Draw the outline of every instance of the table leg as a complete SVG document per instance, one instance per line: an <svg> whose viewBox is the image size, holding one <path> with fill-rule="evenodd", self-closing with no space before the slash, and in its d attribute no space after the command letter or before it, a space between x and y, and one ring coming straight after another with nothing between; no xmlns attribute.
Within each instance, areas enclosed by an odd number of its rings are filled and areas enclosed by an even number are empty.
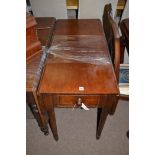
<svg viewBox="0 0 155 155"><path fill-rule="evenodd" d="M52 109L48 110L49 122L51 130L52 130L53 136L57 142L58 140L58 135L56 121L54 108L50 108Z"/></svg>
<svg viewBox="0 0 155 155"><path fill-rule="evenodd" d="M47 135L49 134L48 130L47 123L44 113L43 107L40 106L38 102L39 102L35 93L29 92L27 92L26 95L26 99L29 106L34 116L34 117L37 121L38 125L43 133L45 134L43 135Z"/></svg>
<svg viewBox="0 0 155 155"><path fill-rule="evenodd" d="M51 130L53 134L54 139L57 141L58 139L58 135L56 121L54 108L54 104L52 96L48 95L42 95L42 100L48 115L49 121L49 123Z"/></svg>
<svg viewBox="0 0 155 155"><path fill-rule="evenodd" d="M41 131L45 134L43 135L49 135L48 127L46 126L44 127L40 127Z"/></svg>
<svg viewBox="0 0 155 155"><path fill-rule="evenodd" d="M108 115L108 110L107 109L103 107L104 108L98 108L97 117L97 125L96 138L99 139L101 135L105 122Z"/></svg>
<svg viewBox="0 0 155 155"><path fill-rule="evenodd" d="M96 131L98 128L99 122L101 114L102 108L97 108L97 126Z"/></svg>

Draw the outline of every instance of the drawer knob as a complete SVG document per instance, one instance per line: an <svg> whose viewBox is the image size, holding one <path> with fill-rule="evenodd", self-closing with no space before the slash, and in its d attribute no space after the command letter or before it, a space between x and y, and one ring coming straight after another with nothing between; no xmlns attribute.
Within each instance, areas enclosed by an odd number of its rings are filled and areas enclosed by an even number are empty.
<svg viewBox="0 0 155 155"><path fill-rule="evenodd" d="M80 106L82 105L82 99L80 98L78 98L77 105Z"/></svg>
<svg viewBox="0 0 155 155"><path fill-rule="evenodd" d="M78 98L78 100L76 104L74 106L72 110L73 111L76 106L76 105L82 109L87 110L89 110L85 104L83 102L82 104L82 99L80 98Z"/></svg>

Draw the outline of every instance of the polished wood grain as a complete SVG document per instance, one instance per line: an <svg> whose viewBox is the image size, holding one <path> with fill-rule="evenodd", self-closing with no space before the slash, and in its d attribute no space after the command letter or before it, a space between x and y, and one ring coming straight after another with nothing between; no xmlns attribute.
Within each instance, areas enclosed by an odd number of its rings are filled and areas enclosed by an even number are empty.
<svg viewBox="0 0 155 155"><path fill-rule="evenodd" d="M54 102L54 98L50 95L47 94L47 95L40 96L43 98L41 98L43 103L44 103L44 105L47 111L49 118L49 124L53 134L55 140L57 141L58 140L58 136L57 129L56 120L54 108L54 104L50 104Z"/></svg>
<svg viewBox="0 0 155 155"><path fill-rule="evenodd" d="M97 112L98 122L96 135L96 138L99 139L101 135L104 125L108 115L108 111L107 108L103 107L104 108L98 108L98 114Z"/></svg>
<svg viewBox="0 0 155 155"><path fill-rule="evenodd" d="M74 20L76 19L70 19L66 20L60 19L62 20L57 20L56 25L56 29L54 34L57 35L102 35L103 33L103 31L100 20L98 19L80 19Z"/></svg>
<svg viewBox="0 0 155 155"><path fill-rule="evenodd" d="M106 4L104 8L103 21L103 26L106 38L108 44L109 50L111 57L114 67L116 78L117 78L117 82L119 81L119 77L120 61L120 36L117 24L116 23L112 17L111 15L112 13L112 9L111 4L107 4L107 6Z"/></svg>
<svg viewBox="0 0 155 155"><path fill-rule="evenodd" d="M37 34L36 26L37 24L33 16L29 15L27 15L26 18L26 60L30 59L33 56L38 53L41 49L41 44L38 39Z"/></svg>
<svg viewBox="0 0 155 155"><path fill-rule="evenodd" d="M129 19L125 19L121 21L120 27L122 34L123 39L125 46L127 49L128 55L129 53Z"/></svg>
<svg viewBox="0 0 155 155"><path fill-rule="evenodd" d="M120 58L120 37L119 33L118 28L115 22L111 16L112 12L111 4L106 4L104 8L103 21L103 26L107 41L109 49L113 64L115 73L117 80L117 84L119 80ZM98 125L97 126L96 138L99 139L101 135L102 130L104 126L106 119L108 115L108 113L110 114L114 114L118 101L119 96L116 96L116 97L112 99L117 100L113 104L109 105L109 109L110 107L111 111L109 111L107 106L104 105L104 103L102 108L98 108L97 119L98 119L97 122ZM108 98L105 98L107 103L109 103ZM112 95L109 99L111 100L113 96Z"/></svg>
<svg viewBox="0 0 155 155"><path fill-rule="evenodd" d="M42 46L50 46L49 44L49 40L53 33L56 21L57 20L53 17L35 17L35 19L37 23L37 32L38 38L41 43Z"/></svg>
<svg viewBox="0 0 155 155"><path fill-rule="evenodd" d="M30 107L31 108L36 119L40 128L44 133L46 135L48 134L47 119L46 115L45 114L45 109L43 105L44 104L41 104L37 93L38 85L41 77L42 71L44 67L44 63L43 58L47 55L46 52L46 51L50 46L52 42L52 36L54 29L55 18L37 18L37 20L38 24L36 29L36 24L37 24L34 18L35 17L30 16L32 17L26 21L28 21L27 27L30 28L33 26L35 29L32 30L36 30L32 32L35 33L35 37L34 35L27 37L27 44L29 45L34 44L34 41L38 38L37 34L39 34L39 38L42 42L42 45L45 45L45 50L43 51L39 49L37 52L27 59L26 64L26 99ZM46 27L49 26L48 28Z"/></svg>
<svg viewBox="0 0 155 155"><path fill-rule="evenodd" d="M33 86L35 81L37 77L37 72L39 65L43 52L41 50L40 52L27 61L26 68L26 91L28 92L32 92Z"/></svg>
<svg viewBox="0 0 155 155"><path fill-rule="evenodd" d="M47 116L44 109L45 109L43 105L44 104L39 103L40 99L39 101L38 96L35 92L26 92L26 101L31 109L32 112L34 116L37 121L38 125L43 133L46 135L50 134L49 133L47 124L48 124L47 120Z"/></svg>
<svg viewBox="0 0 155 155"><path fill-rule="evenodd" d="M39 88L39 93L56 93L63 94L67 93L74 94L118 94L118 89L113 68L108 51L108 50L104 44L103 39L105 41L103 36L78 36L74 37L74 36L69 37L59 36L54 38L53 43L53 47L63 43L65 45L62 47L58 47L58 49L54 49L51 51L55 54L50 54L48 58L44 72L44 75L41 81L41 84ZM80 86L84 86L84 91L79 91ZM67 51L62 49L67 48ZM95 60L96 57L96 62Z"/></svg>
<svg viewBox="0 0 155 155"><path fill-rule="evenodd" d="M43 106L44 105L40 104L40 99L39 101L38 95L36 89L37 91L37 85L35 85L36 79L40 78L38 73L37 75L37 73L40 62L43 52L39 51L41 52L39 52L28 60L26 66L26 100L32 110L35 117L41 130L42 131L43 131L46 136L49 132L48 131L47 123L47 119L45 115L45 111Z"/></svg>
<svg viewBox="0 0 155 155"><path fill-rule="evenodd" d="M53 41L50 50L38 89L42 103L46 105L46 109L48 113L50 125L55 140L58 140L58 136L54 111L54 107L72 107L75 105L79 108L79 100L85 104L89 107L97 107L102 109L101 112L98 123L97 128L96 138L99 139L104 125L108 114L114 114L117 105L119 92L117 81L108 48L104 32L103 33L102 26L100 20L95 19L85 20L82 19L78 20L57 20L56 25ZM84 87L83 91L79 90L79 87Z"/></svg>

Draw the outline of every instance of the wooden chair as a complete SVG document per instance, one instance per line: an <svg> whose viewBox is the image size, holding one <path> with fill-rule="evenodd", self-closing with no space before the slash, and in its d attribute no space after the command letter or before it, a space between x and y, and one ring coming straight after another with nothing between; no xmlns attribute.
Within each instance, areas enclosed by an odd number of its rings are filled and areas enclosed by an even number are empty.
<svg viewBox="0 0 155 155"><path fill-rule="evenodd" d="M121 58L122 62L127 61L128 61L129 55L129 0L127 0L125 6L124 10L123 11L119 26L120 26L120 30L121 30L120 32L122 33L121 42Z"/></svg>
<svg viewBox="0 0 155 155"><path fill-rule="evenodd" d="M118 27L116 23L113 19L111 15L111 13L112 9L111 4L107 4L107 6L106 4L104 8L103 21L103 27L107 41L108 46L110 54L114 68L114 69L118 84L119 84L120 65L120 36ZM128 92L127 89L128 89L126 86L123 93L123 87L120 86L120 90L121 94L120 93L120 98L122 97L126 99L129 99L129 95L126 93Z"/></svg>
<svg viewBox="0 0 155 155"><path fill-rule="evenodd" d="M111 15L112 7L111 9L111 4L106 4L104 8L103 21L103 26L104 30L108 45L109 50L112 60L114 67L114 69L116 76L118 84L119 84L120 65L120 37L119 30L116 24ZM124 89L125 90L124 92L120 85L119 87L120 91L120 95L119 98L122 99L129 100L129 94L128 94L125 92L129 92ZM127 131L127 136L129 139L129 131ZM129 86L128 88L125 89L129 89Z"/></svg>
<svg viewBox="0 0 155 155"><path fill-rule="evenodd" d="M120 62L120 36L119 31L117 25L113 19L111 15L112 9L111 4L107 4L107 6L106 4L104 8L103 21L103 27L105 34L108 45L109 50L113 65L114 65L114 70L116 75L117 81L118 82L119 82L119 78Z"/></svg>

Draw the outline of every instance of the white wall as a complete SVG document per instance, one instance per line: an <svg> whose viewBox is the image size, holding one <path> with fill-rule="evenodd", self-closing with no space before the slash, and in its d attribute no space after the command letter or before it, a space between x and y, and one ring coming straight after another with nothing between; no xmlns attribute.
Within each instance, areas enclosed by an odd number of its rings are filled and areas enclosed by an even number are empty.
<svg viewBox="0 0 155 155"><path fill-rule="evenodd" d="M126 19L124 18L129 18L129 0L127 0L125 7L123 11L122 17L121 20Z"/></svg>
<svg viewBox="0 0 155 155"><path fill-rule="evenodd" d="M79 0L79 18L97 18L101 19L102 22L102 19L104 7L105 5L111 3L112 5L112 9L113 17L114 17L116 10L116 8L118 0Z"/></svg>
<svg viewBox="0 0 155 155"><path fill-rule="evenodd" d="M59 19L63 19L62 18L66 19L67 17L67 11L66 4L66 0L30 0L31 6L32 6L32 10L34 14L34 16L39 17L55 17ZM102 20L103 11L105 4L111 3L112 5L113 12L113 16L115 15L116 7L118 0L79 0L79 18L98 18Z"/></svg>
<svg viewBox="0 0 155 155"><path fill-rule="evenodd" d="M67 18L67 11L66 4L66 0L30 0L31 6L32 6L32 10L34 14L34 16L39 17L56 17L57 19L61 19L65 18L63 19Z"/></svg>

